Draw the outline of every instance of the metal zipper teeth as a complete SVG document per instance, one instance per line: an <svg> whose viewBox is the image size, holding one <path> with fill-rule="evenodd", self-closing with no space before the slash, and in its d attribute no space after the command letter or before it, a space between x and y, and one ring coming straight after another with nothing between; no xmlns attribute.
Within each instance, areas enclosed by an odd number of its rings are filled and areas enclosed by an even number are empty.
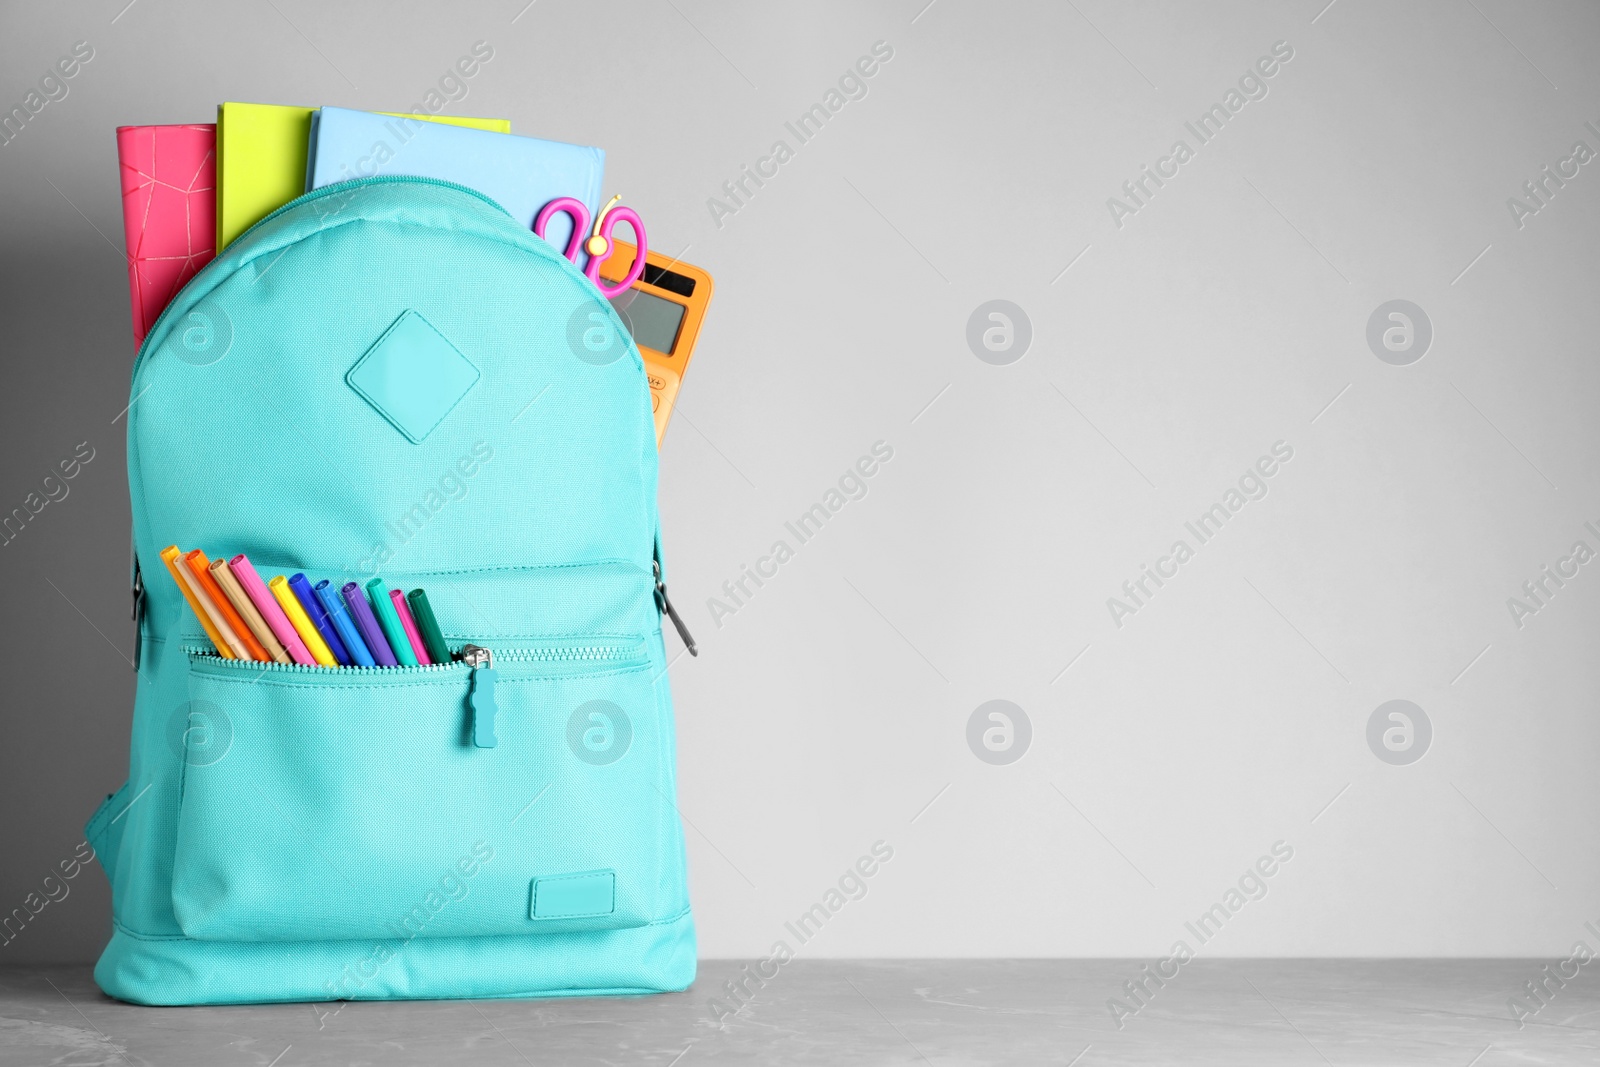
<svg viewBox="0 0 1600 1067"><path fill-rule="evenodd" d="M504 652L493 652L497 660L502 659L508 662L525 661L603 661L626 660L637 656L637 646L613 645L596 645L592 646L563 646L559 648L508 650Z"/></svg>
<svg viewBox="0 0 1600 1067"><path fill-rule="evenodd" d="M241 670L257 669L264 671L319 674L347 674L357 672L392 674L399 672L436 672L470 669L467 664L456 660L446 664L379 666L345 665L331 666L230 659L223 657L212 649L195 646L183 646L183 652L205 662Z"/></svg>
<svg viewBox="0 0 1600 1067"><path fill-rule="evenodd" d="M397 672L433 672L474 669L468 664L458 660L443 664L380 666L344 665L332 666L238 660L225 658L211 649L198 646L183 646L184 653L218 665L230 665L237 669L255 669L304 673L341 672L366 672L390 675ZM544 650L518 650L493 653L497 662L619 662L639 658L636 649L626 646L578 646Z"/></svg>

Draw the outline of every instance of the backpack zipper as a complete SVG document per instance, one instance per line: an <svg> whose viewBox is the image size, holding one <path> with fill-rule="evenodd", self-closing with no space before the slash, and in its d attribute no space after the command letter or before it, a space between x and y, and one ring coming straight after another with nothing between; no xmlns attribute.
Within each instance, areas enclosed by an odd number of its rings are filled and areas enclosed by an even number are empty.
<svg viewBox="0 0 1600 1067"><path fill-rule="evenodd" d="M303 204L329 195L342 194L373 184L388 182L414 183L444 187L469 194L509 216L498 202L477 190L460 184L440 179L407 175L377 175L329 185L302 195L272 211L235 237L230 247L280 215ZM176 306L179 293L175 294L149 329L136 354L132 377L135 381L150 341L156 334L171 310ZM222 260L226 249L218 249L211 261L207 262L182 288L187 289ZM566 263L565 257L556 252L556 257Z"/></svg>
<svg viewBox="0 0 1600 1067"><path fill-rule="evenodd" d="M655 584L655 596L659 610L669 617L691 656L697 657L698 653L697 646L689 631L668 597L666 586L662 578L659 560L653 560L652 564Z"/></svg>
<svg viewBox="0 0 1600 1067"><path fill-rule="evenodd" d="M462 650L462 659L471 669L471 684L468 700L472 713L472 735L475 748L496 748L497 739L494 733L494 720L497 709L494 697L494 685L497 677L492 650L473 644L467 644Z"/></svg>
<svg viewBox="0 0 1600 1067"><path fill-rule="evenodd" d="M134 627L133 653L132 658L134 670L139 671L142 659L142 623L144 603L144 585L139 561L135 550L132 554L132 570L131 591L132 603L131 616Z"/></svg>
<svg viewBox="0 0 1600 1067"><path fill-rule="evenodd" d="M333 667L288 663L230 660L223 657L212 648L198 645L181 646L185 654L216 664L231 664L240 669L258 668L264 671L316 674L326 677L361 675L390 677L413 672L434 672L476 668L480 665L468 656L470 652L480 660L483 667L492 667L495 659L507 662L623 662L640 656L635 645L594 645L508 650L496 654L484 647L469 643L463 646L459 659L446 663L410 666L370 666L348 665Z"/></svg>
<svg viewBox="0 0 1600 1067"><path fill-rule="evenodd" d="M258 669L262 672L285 672L320 675L330 681L347 680L353 677L385 677L467 670L469 683L467 702L471 714L472 740L475 748L497 748L495 685L498 677L493 650L468 642L461 650L460 659L445 663L399 667L365 666L331 667L291 663L227 660L214 650L196 646L183 646L184 653L208 662L233 664L240 670ZM588 645L546 649L521 649L501 653L499 658L512 662L616 662L638 657L638 647L619 645Z"/></svg>

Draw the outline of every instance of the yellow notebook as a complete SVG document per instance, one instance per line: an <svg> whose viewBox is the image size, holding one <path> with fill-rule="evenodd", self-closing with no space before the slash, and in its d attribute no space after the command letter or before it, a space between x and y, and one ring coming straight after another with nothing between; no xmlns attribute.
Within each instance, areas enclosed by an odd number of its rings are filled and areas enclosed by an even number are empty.
<svg viewBox="0 0 1600 1067"><path fill-rule="evenodd" d="M261 218L305 193L308 147L313 108L230 102L218 106L216 145L216 187L217 253ZM510 120L444 116L385 114L418 119L509 134Z"/></svg>

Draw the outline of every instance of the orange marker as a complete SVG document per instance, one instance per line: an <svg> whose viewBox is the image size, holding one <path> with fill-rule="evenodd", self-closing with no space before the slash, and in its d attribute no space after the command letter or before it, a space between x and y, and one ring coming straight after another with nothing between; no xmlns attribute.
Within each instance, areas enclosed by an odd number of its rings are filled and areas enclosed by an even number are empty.
<svg viewBox="0 0 1600 1067"><path fill-rule="evenodd" d="M293 662L243 588L228 567L226 559L220 558L208 564L208 572L257 641L265 650L269 659L274 662L285 664Z"/></svg>
<svg viewBox="0 0 1600 1067"><path fill-rule="evenodd" d="M183 555L183 561L198 583L234 632L252 660L268 663L271 658L265 649L252 634L244 619L240 617L208 569L210 562L202 550L195 549Z"/></svg>
<svg viewBox="0 0 1600 1067"><path fill-rule="evenodd" d="M197 587L179 562L180 550L175 544L161 551L160 556L166 565L188 604L200 622L219 654L225 658L236 658L229 646L211 620L196 591Z"/></svg>

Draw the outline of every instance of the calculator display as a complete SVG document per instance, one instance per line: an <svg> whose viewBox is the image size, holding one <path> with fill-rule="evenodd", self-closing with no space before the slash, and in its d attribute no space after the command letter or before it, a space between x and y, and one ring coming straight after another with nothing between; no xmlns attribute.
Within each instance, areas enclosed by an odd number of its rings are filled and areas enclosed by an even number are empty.
<svg viewBox="0 0 1600 1067"><path fill-rule="evenodd" d="M631 289L611 300L612 305L624 322L636 344L668 355L672 354L685 314L685 306L636 289Z"/></svg>

